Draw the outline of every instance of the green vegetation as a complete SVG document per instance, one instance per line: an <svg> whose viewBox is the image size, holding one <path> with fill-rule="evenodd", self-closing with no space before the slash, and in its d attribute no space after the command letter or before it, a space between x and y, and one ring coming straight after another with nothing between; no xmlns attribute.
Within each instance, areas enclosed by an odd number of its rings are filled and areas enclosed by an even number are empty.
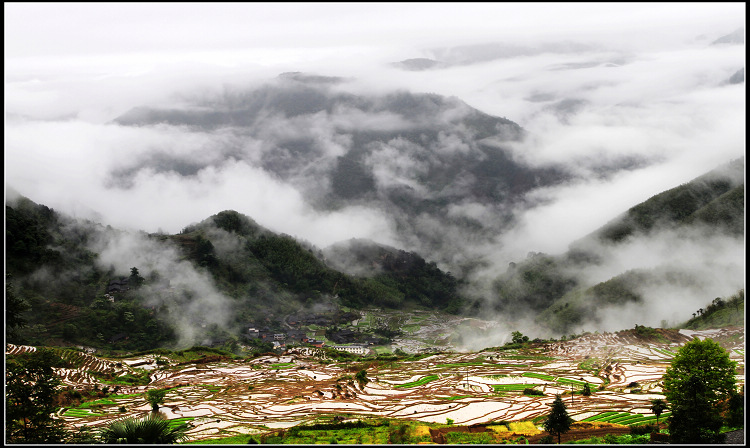
<svg viewBox="0 0 750 448"><path fill-rule="evenodd" d="M103 442L109 444L117 444L121 443L134 444L173 444L181 441L187 438L185 431L187 428L185 424L170 424L170 421L163 419L156 414L151 414L143 419L128 418L112 422L100 431L100 436Z"/></svg>
<svg viewBox="0 0 750 448"><path fill-rule="evenodd" d="M566 444L604 445L620 444L627 445L644 445L650 443L650 434L644 434L640 435L634 434L616 435L612 434L608 434L603 437L595 437L567 442Z"/></svg>
<svg viewBox="0 0 750 448"><path fill-rule="evenodd" d="M654 399L653 401L652 399L652 404L651 409L655 416L656 416L657 425L658 427L658 419L663 412L668 409L668 405L667 404L664 400L660 399Z"/></svg>
<svg viewBox="0 0 750 448"><path fill-rule="evenodd" d="M81 409L98 409L104 406L115 406L118 404L110 398L112 397L108 398L100 399L82 403L77 406L70 408L69 411Z"/></svg>
<svg viewBox="0 0 750 448"><path fill-rule="evenodd" d="M12 283L12 275L6 272L6 293L5 297L6 335L9 341L18 340L20 329L26 326L27 322L22 316L24 312L28 311L30 307L27 303L15 295Z"/></svg>
<svg viewBox="0 0 750 448"><path fill-rule="evenodd" d="M555 381L555 377L550 375L532 372L525 372L520 376L534 378L550 381Z"/></svg>
<svg viewBox="0 0 750 448"><path fill-rule="evenodd" d="M744 160L740 159L733 162L712 172L699 177L688 183L663 192L628 210L624 217L609 224L599 233L599 237L604 241L618 242L637 232L647 233L659 225L669 224L674 227L696 223L700 223L722 227L731 232L741 235L744 230L744 218L740 211L744 209L744 187L733 184L732 179L743 179Z"/></svg>
<svg viewBox="0 0 750 448"><path fill-rule="evenodd" d="M493 444L497 442L491 432L472 433L467 432L456 431L452 432L448 432L445 436L447 444Z"/></svg>
<svg viewBox="0 0 750 448"><path fill-rule="evenodd" d="M296 365L292 362L288 362L286 363L277 363L271 364L270 368L273 369L286 369L294 367Z"/></svg>
<svg viewBox="0 0 750 448"><path fill-rule="evenodd" d="M49 349L40 349L34 352L6 356L6 416L5 425L6 443L43 444L62 443L69 437L61 422L51 416L56 409L55 398L57 394L56 389L62 382L55 376L53 368L66 365L64 361Z"/></svg>
<svg viewBox="0 0 750 448"><path fill-rule="evenodd" d="M330 421L292 427L276 439L276 443L301 445L310 444L330 444L333 439L338 444L377 444L400 443L416 443L430 441L429 433L420 435L415 429L422 424L415 422L407 422L375 418L367 418L354 421ZM261 437L264 443L270 443L269 436Z"/></svg>
<svg viewBox="0 0 750 448"><path fill-rule="evenodd" d="M98 255L86 249L89 241L116 236L117 231L94 223L77 221L60 216L53 210L23 198L6 203L7 275L12 281L5 286L9 300L6 313L12 344L49 345L51 341L61 339L69 343L93 347L113 354L138 352L174 344L177 338L169 315L179 311L180 304L191 300L198 293L188 288L171 288L159 272L135 265L125 272L102 268L96 262ZM185 261L210 275L221 293L230 298L232 320L228 326L243 326L257 315L277 316L297 310L302 303L311 304L335 297L337 303L357 310L369 305L401 310L419 307L456 312L464 301L458 293L459 281L415 254L389 249L381 273L373 277L356 277L339 272L323 263L320 251L287 235L277 235L259 226L249 218L233 211L225 211L184 229L179 235L152 234L146 237L156 244L171 243L178 247ZM228 333L224 328L208 325L197 332L195 342L206 339L218 341L231 353L240 354L240 335ZM216 227L238 237L238 246L228 253L215 248ZM249 351L257 353L271 351L270 347L251 339ZM127 282L115 292L108 294L110 281ZM49 273L49 279L30 275L36 271Z"/></svg>
<svg viewBox="0 0 750 448"><path fill-rule="evenodd" d="M557 436L558 444L560 443L561 435L569 431L574 420L568 415L566 407L560 395L557 395L554 401L551 405L552 409L543 422L543 427L550 435Z"/></svg>
<svg viewBox="0 0 750 448"><path fill-rule="evenodd" d="M544 396L545 394L541 391L537 390L533 388L524 388L523 391L524 395L537 396Z"/></svg>
<svg viewBox="0 0 750 448"><path fill-rule="evenodd" d="M693 314L695 316L680 327L696 330L700 330L716 328L721 328L729 326L743 326L745 313L744 304L744 288L728 298L716 298L704 308L699 309Z"/></svg>
<svg viewBox="0 0 750 448"><path fill-rule="evenodd" d="M166 389L152 389L147 391L146 397L146 401L152 406L152 412L158 412L160 404L163 404L167 391Z"/></svg>
<svg viewBox="0 0 750 448"><path fill-rule="evenodd" d="M735 374L737 363L730 360L728 353L717 343L708 338L703 340L695 339L682 346L663 377L666 398L669 403L672 414L668 419L671 440L676 443L719 443L723 441L723 436L720 432L722 426L725 422L722 403L737 392Z"/></svg>
<svg viewBox="0 0 750 448"><path fill-rule="evenodd" d="M527 389L532 389L532 388L540 385L536 384L493 384L492 387L495 392L521 391L525 391Z"/></svg>
<svg viewBox="0 0 750 448"><path fill-rule="evenodd" d="M473 361L471 362L448 363L438 364L437 363L436 368L449 368L464 367L478 365L482 365L486 364L482 361Z"/></svg>
<svg viewBox="0 0 750 448"><path fill-rule="evenodd" d="M435 380L439 378L438 375L428 375L418 380L402 384L398 384L393 386L395 388L409 388L414 387L421 386Z"/></svg>
<svg viewBox="0 0 750 448"><path fill-rule="evenodd" d="M602 261L596 251L588 248L600 245L615 246L632 238L667 229L687 233L706 233L740 238L744 233L744 157L730 163L680 186L651 197L572 246L567 252L557 257L539 253L530 253L525 260L511 264L507 271L496 279L494 288L497 311L512 315L519 309L536 311L535 322L557 333L566 334L598 314L607 313L607 308L643 302L638 286L647 282L669 286L692 287L695 276L689 271L660 267L628 271L595 285L582 284L574 274ZM744 324L744 311L738 306L731 314L728 309L707 319L690 322L694 329Z"/></svg>
<svg viewBox="0 0 750 448"><path fill-rule="evenodd" d="M518 304L523 303L525 309L530 309L538 312L543 310L549 306L555 298L561 297L577 285L575 277L567 273L560 262L554 257L539 253L533 253L522 263L512 264L508 272L498 278L495 283L496 296L499 301L497 307L501 310L510 310Z"/></svg>
<svg viewBox="0 0 750 448"><path fill-rule="evenodd" d="M640 424L654 422L659 418L655 415L633 414L626 412L609 411L581 420L584 422L598 422L615 423L627 425ZM665 417L670 415L670 413L662 413Z"/></svg>
<svg viewBox="0 0 750 448"><path fill-rule="evenodd" d="M250 436L242 434L237 435L194 441L183 442L180 444L219 444L223 445L228 444L239 444L258 443L254 436ZM256 441L254 442L250 442L251 439Z"/></svg>
<svg viewBox="0 0 750 448"><path fill-rule="evenodd" d="M566 378L557 378L556 381L557 383L571 385L581 388L584 388L588 386L590 388L593 384L578 380Z"/></svg>
<svg viewBox="0 0 750 448"><path fill-rule="evenodd" d="M124 385L137 386L146 385L150 383L149 371L145 369L135 368L133 373L127 373L123 375L116 376L112 373L93 371L89 370L88 373L89 373L103 383L111 385Z"/></svg>
<svg viewBox="0 0 750 448"><path fill-rule="evenodd" d="M67 417L91 417L97 414L91 409L78 409L72 408L65 411L63 415Z"/></svg>

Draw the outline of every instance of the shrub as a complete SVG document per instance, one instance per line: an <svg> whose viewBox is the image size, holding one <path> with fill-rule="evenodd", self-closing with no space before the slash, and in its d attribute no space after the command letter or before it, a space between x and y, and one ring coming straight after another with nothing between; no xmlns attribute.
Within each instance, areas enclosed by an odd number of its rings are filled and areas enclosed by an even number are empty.
<svg viewBox="0 0 750 448"><path fill-rule="evenodd" d="M541 391L537 390L533 388L526 388L523 390L523 394L527 395L540 396L544 396L544 393Z"/></svg>
<svg viewBox="0 0 750 448"><path fill-rule="evenodd" d="M187 426L183 424L175 426L171 426L169 421L163 419L156 414L152 414L149 416L140 420L129 418L112 422L100 431L100 436L103 442L108 444L121 443L169 444L178 442L187 439L185 432Z"/></svg>
<svg viewBox="0 0 750 448"><path fill-rule="evenodd" d="M630 426L630 435L640 435L649 434L652 432L658 432L658 428L656 425L648 424L644 424L640 425L634 425Z"/></svg>
<svg viewBox="0 0 750 448"><path fill-rule="evenodd" d="M588 383L585 383L583 388L582 395L585 396L590 396L592 392L591 393L591 389Z"/></svg>

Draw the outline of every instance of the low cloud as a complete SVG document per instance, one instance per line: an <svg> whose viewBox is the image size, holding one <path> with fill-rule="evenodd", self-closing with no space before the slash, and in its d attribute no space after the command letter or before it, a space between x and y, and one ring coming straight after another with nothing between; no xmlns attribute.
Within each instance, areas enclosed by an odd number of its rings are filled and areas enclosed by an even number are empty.
<svg viewBox="0 0 750 448"><path fill-rule="evenodd" d="M742 25L743 5L430 5L373 6L369 5L252 5L211 7L191 5L184 15L168 15L169 36L145 11L175 12L167 5L120 5L117 21L109 8L74 5L47 7L17 5L8 8L6 75L6 184L33 200L66 213L132 231L176 233L188 225L229 208L247 215L271 230L296 236L320 247L357 237L418 252L456 274L472 263L483 266L472 287L475 294L487 294L486 283L529 252L562 253L572 243L634 205L745 154L744 83L726 85L726 80L744 66L744 45L709 45ZM465 139L467 129L439 130L436 142L426 153L408 152L409 141L384 141L362 162L372 168L379 195L397 190L415 198L452 198L443 217L420 212L411 216L363 202L322 210L319 205L332 188L326 175L355 144L355 133L411 129L464 119L470 107L520 124L527 137L516 142L501 142L516 162L539 168L557 165L570 175L568 181L531 191L516 205L456 199L473 188L477 179L462 172L438 192L424 188L425 159L449 165L454 158L478 150ZM280 73L297 71L342 78L327 87L332 95L343 95L355 102L310 114L259 116L246 128L195 126L122 126L112 121L136 107L225 111L242 106L243 94L268 84L293 82L276 78ZM418 117L376 108L359 109L356 98L381 98L402 92L439 94L450 107ZM391 64L412 57L449 59L428 71L404 71ZM685 246L699 256L725 258L692 240L664 239ZM635 258L659 240L622 249ZM745 264L741 254L728 250L729 265ZM221 301L201 278L195 277L205 295ZM82 22L95 25L85 34L74 27ZM175 266L175 278L190 279ZM135 255L125 260L149 264ZM131 23L142 24L136 37ZM404 224L417 230L405 235Z"/></svg>
<svg viewBox="0 0 750 448"><path fill-rule="evenodd" d="M97 267L105 271L112 269L117 276L129 276L133 267L137 268L141 277L148 278L157 273L162 283L144 286L140 293L145 297L144 305L160 309L164 306L168 311L162 314L175 331L177 338L177 347L184 347L201 343L205 335L205 328L213 324L231 332L233 300L219 292L208 272L197 270L190 262L185 261L177 248L166 243L153 240L142 234L107 229L97 233L90 243L89 249L99 254L96 261Z"/></svg>

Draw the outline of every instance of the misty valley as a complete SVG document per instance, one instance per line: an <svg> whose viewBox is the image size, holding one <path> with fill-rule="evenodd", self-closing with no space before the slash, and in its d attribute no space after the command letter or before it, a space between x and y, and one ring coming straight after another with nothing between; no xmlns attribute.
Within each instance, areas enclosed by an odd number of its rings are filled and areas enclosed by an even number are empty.
<svg viewBox="0 0 750 448"><path fill-rule="evenodd" d="M485 113L456 97L394 88L363 92L349 78L286 71L264 82L199 89L178 95L180 100L131 108L102 125L103 133L124 136L113 162L102 165L101 189L114 221L87 208L78 214L59 210L6 182L5 217L6 277L6 362L14 368L14 393L32 383L46 390L46 413L18 404L15 432L35 441L31 427L54 427L61 440L94 444L96 430L108 441L125 441L115 433L139 418L186 443L347 444L552 443L547 417L562 401L571 419L568 429L557 433L557 442L632 443L663 442L671 410L662 409L667 371L697 342L714 341L731 370L725 430L738 430L736 397L744 399L745 159L730 158L685 182L649 192L635 204L612 213L601 203L625 203L607 188L599 207L562 197L571 192L661 167L663 156L645 151L535 159L533 133L509 119ZM442 60L408 59L390 66L405 73L453 69L513 56L539 56L526 47L464 47L463 53L437 52ZM551 97L540 90L524 101L548 104L545 110L562 124L587 105L580 99ZM562 245L573 232L544 212L598 224L557 252L538 250L534 237ZM548 70L584 70L604 63L571 62ZM149 227L114 226L136 213ZM217 209L174 227L174 221L206 207ZM589 51L588 47L561 45L554 50L566 55ZM149 143L132 153L127 143L145 134ZM315 242L281 229L308 229ZM20 372L45 379L29 382Z"/></svg>
<svg viewBox="0 0 750 448"><path fill-rule="evenodd" d="M668 264L623 272L592 285L580 272L599 269L635 240L653 235L690 245L694 237L720 244L740 244L744 233L744 160L736 160L688 183L656 195L621 215L562 254L531 253L494 277L483 298L469 276L456 276L417 254L359 238L321 248L260 226L251 218L229 209L190 225L177 234L129 232L62 214L19 195L6 202L8 341L5 355L13 357L51 347L57 360L53 371L62 380L54 415L85 442L87 432L124 418L149 416L156 412L174 428L181 426L192 443L451 443L546 443L541 425L555 396L564 396L575 424L565 440L625 437L634 442L632 428L659 422L650 405L663 394L662 375L679 348L691 339L710 338L719 342L737 363L736 378L744 388L744 289L713 299L699 264ZM705 291L702 306L689 308L681 321L665 314L649 315L659 304L648 288ZM162 400L154 407L148 391L161 391Z"/></svg>

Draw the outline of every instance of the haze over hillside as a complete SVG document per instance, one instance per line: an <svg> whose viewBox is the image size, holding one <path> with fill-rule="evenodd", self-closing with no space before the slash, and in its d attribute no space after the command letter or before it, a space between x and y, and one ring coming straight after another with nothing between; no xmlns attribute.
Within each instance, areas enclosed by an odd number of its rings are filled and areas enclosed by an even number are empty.
<svg viewBox="0 0 750 448"><path fill-rule="evenodd" d="M279 331L292 314L301 316L321 307L441 312L479 318L490 324L479 331L469 328L459 331L460 347L478 348L507 340L509 333L520 329L539 338L591 331L614 331L637 324L666 328L688 320L690 312L706 306L711 296L726 297L743 290L744 188L744 159L722 166L688 183L651 197L575 244L564 254L531 253L496 278L490 290L484 292L471 276L453 276L422 256L366 240L348 240L323 249L262 227L251 218L228 210L186 227L176 235L125 232L94 222L70 218L13 192L6 202L7 265L14 294L31 306L24 318L32 323L31 339L61 337L67 341L85 341L86 345L117 341L124 335L135 337L129 346L207 344L244 334L243 327L270 324ZM343 324L359 318L356 312L341 318ZM401 333L401 328L383 329L384 334Z"/></svg>
<svg viewBox="0 0 750 448"><path fill-rule="evenodd" d="M233 211L275 234L289 236L296 244L331 254L346 241L373 241L373 247L360 247L358 262L386 247L396 260L424 260L422 275L452 275L471 311L506 320L508 299L537 294L503 283L510 262L521 268L525 259L558 268L560 256L580 262L575 244L596 247L582 258L588 266L556 291L523 307L538 314L573 301L567 294L590 297L589 289L633 270L662 270L672 276L676 258L689 265L698 284L640 294L647 303L662 303L670 312L734 292L742 283L744 229L738 234L736 190L697 197L688 231L658 226L655 232L628 231L631 221L612 221L634 207L745 155L744 49L744 6L740 4L356 4L253 4L170 4L62 5L9 4L6 8L6 202L14 196L7 187L65 217L62 227L79 249L45 248L89 265L94 240L101 262L113 264L117 275L127 275L131 267L165 262L161 270L201 284L188 295L222 299L197 258L188 265L174 246L163 255L141 231L207 250L206 242L185 231L225 211ZM217 252L226 255L222 270L245 254L244 242L201 230ZM428 294L397 281L400 270L392 269L387 297ZM223 270L220 280L270 273L260 262L248 271ZM616 245L587 238L598 230L625 239ZM71 220L99 230L90 242ZM733 217L704 228L707 217L727 212ZM541 323L530 317L512 322L534 331ZM215 306L217 324L232 314L222 306ZM52 218L39 211L39 236ZM73 277L85 286L89 268ZM109 266L90 282L104 282ZM41 269L33 279L49 279L49 272ZM200 304L187 314L199 315L207 304ZM591 324L609 326L600 315ZM246 294L227 281L234 295ZM637 320L640 309L624 315ZM26 260L29 275L36 260ZM282 297L295 295L283 287Z"/></svg>

